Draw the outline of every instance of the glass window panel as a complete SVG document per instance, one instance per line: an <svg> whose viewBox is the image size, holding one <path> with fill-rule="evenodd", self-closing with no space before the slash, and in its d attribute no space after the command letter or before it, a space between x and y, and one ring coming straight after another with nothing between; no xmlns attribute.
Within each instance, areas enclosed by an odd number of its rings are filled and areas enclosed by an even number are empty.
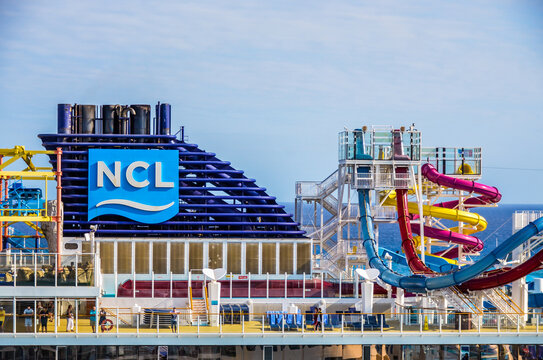
<svg viewBox="0 0 543 360"><path fill-rule="evenodd" d="M223 244L221 243L212 242L208 244L208 267L212 269L222 268L223 266Z"/></svg>
<svg viewBox="0 0 543 360"><path fill-rule="evenodd" d="M167 274L167 242L153 242L153 270L155 274Z"/></svg>
<svg viewBox="0 0 543 360"><path fill-rule="evenodd" d="M262 273L265 274L267 273L272 274L276 274L276 243L262 243Z"/></svg>
<svg viewBox="0 0 543 360"><path fill-rule="evenodd" d="M235 274L241 274L241 243L228 243L227 254L227 272Z"/></svg>
<svg viewBox="0 0 543 360"><path fill-rule="evenodd" d="M117 242L117 272L120 274L132 274L132 242Z"/></svg>
<svg viewBox="0 0 543 360"><path fill-rule="evenodd" d="M305 273L308 274L310 273L311 265L310 261L311 257L311 253L310 244L306 243L298 243L297 246L297 274L301 274Z"/></svg>
<svg viewBox="0 0 543 360"><path fill-rule="evenodd" d="M291 243L280 243L280 259L279 257L280 265L280 274L285 274L283 273L292 274L293 272L293 244Z"/></svg>
<svg viewBox="0 0 543 360"><path fill-rule="evenodd" d="M114 242L101 242L100 245L101 272L104 274L114 274Z"/></svg>
<svg viewBox="0 0 543 360"><path fill-rule="evenodd" d="M246 246L246 273L257 274L259 273L259 248L258 243L247 243Z"/></svg>
<svg viewBox="0 0 543 360"><path fill-rule="evenodd" d="M189 270L196 273L201 273L201 269L203 268L203 243L190 243L189 246Z"/></svg>
<svg viewBox="0 0 543 360"><path fill-rule="evenodd" d="M184 262L185 246L184 242L170 242L170 269L173 274L184 274L184 267L185 269Z"/></svg>
<svg viewBox="0 0 543 360"><path fill-rule="evenodd" d="M135 263L136 273L141 274L149 274L149 243L145 242L135 242Z"/></svg>
<svg viewBox="0 0 543 360"><path fill-rule="evenodd" d="M79 258L80 262L81 263L77 265L79 266L81 264L93 264L92 248L91 245L92 245L90 241L83 241L82 244L82 253L83 255ZM110 260L113 261L113 258ZM110 264L113 265L113 262ZM110 255L113 256L113 255L114 254Z"/></svg>

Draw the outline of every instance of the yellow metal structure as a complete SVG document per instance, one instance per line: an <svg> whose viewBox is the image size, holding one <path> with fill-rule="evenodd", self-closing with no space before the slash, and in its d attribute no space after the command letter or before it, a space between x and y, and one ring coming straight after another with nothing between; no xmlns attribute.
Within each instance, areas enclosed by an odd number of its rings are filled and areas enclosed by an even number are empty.
<svg viewBox="0 0 543 360"><path fill-rule="evenodd" d="M35 150L26 150L24 146L16 146L11 149L0 149L0 181L2 181L0 188L4 190L4 196L3 200L6 200L7 180L43 180L45 183L45 192L44 196L47 204L48 195L47 192L47 181L56 180L56 174L51 167L37 167L33 162L34 155L52 155L57 153L55 151ZM42 209L25 209L28 215L10 215L10 213L21 209L0 208L0 222L8 222L2 226L8 226L15 222L23 222L29 224L36 222L50 222L55 220L47 211L47 205ZM10 167L22 162L25 164L22 170L5 170ZM37 225L31 224L31 228L38 229Z"/></svg>
<svg viewBox="0 0 543 360"><path fill-rule="evenodd" d="M61 188L60 181L61 177L60 162L62 151L59 147L56 151L34 150L26 150L24 146L16 146L10 149L0 148L0 201L4 201L8 200L8 180L40 180L44 182L44 207L39 209L25 209L4 207L0 207L0 251L3 251L3 239L9 237L7 228L15 223L24 223L37 232L36 235L27 237L39 237L43 236L42 232L38 225L38 222L57 222L57 226L60 226L61 216L53 216L47 212L48 194L47 181L56 180L57 197L60 201L60 192ZM37 155L57 155L57 167L56 171L51 167L42 167L34 165L33 158ZM57 232L57 249L59 249L61 234Z"/></svg>

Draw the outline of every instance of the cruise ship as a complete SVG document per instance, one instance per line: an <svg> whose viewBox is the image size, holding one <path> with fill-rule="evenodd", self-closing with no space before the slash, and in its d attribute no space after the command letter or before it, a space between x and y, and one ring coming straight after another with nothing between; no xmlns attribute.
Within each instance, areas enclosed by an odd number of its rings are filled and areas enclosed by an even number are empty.
<svg viewBox="0 0 543 360"><path fill-rule="evenodd" d="M482 184L482 149L451 146L423 147L421 131L414 127L366 126L338 133L338 167L323 181L297 181L292 211L231 163L187 140L184 128L172 135L171 105L159 102L154 108L149 105L102 105L58 104L57 131L38 135L44 149L28 150L23 145L0 151L0 359L515 359L536 359L543 356L541 321L543 282L538 275L543 260L542 240L543 212L521 211L514 213L512 235L488 252L476 233L486 230L488 221L476 212L479 207L496 207L502 198L498 187ZM383 243L398 245L388 249Z"/></svg>

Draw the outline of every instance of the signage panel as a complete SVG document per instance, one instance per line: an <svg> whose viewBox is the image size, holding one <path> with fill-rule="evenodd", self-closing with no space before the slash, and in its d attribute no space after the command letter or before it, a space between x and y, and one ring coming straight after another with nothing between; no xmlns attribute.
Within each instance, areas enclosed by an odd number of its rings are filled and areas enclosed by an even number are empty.
<svg viewBox="0 0 543 360"><path fill-rule="evenodd" d="M143 150L121 149L89 149L88 176L88 221L102 215L119 215L138 222L150 224L160 223L168 220L175 216L179 210L179 152L175 150Z"/></svg>

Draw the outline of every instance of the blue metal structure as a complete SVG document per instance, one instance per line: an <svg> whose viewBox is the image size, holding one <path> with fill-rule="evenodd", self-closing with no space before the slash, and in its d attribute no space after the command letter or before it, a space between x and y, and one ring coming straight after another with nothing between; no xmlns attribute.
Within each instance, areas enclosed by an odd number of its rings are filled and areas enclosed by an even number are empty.
<svg viewBox="0 0 543 360"><path fill-rule="evenodd" d="M42 190L38 188L28 188L24 186L21 180L18 180L11 183L11 185L8 190L8 198L4 201L0 202L1 206L12 210L9 215L24 216L30 213L37 213L44 205L44 200L42 194Z"/></svg>
<svg viewBox="0 0 543 360"><path fill-rule="evenodd" d="M63 119L59 124L59 133L38 135L46 149L62 148L62 197L64 204L64 236L83 236L92 224L99 225L95 236L172 237L198 237L302 238L305 234L284 210L284 206L277 204L276 198L267 194L266 189L257 185L255 179L247 178L241 170L234 169L229 162L219 159L216 154L201 149L195 144L189 144L169 134L170 120L170 105L162 104L156 108L160 112L146 135L129 133L130 126L114 126L121 133L103 134L100 128L102 118L91 119L87 104L78 116L78 104L72 107L71 124L67 124L69 117L64 115L65 107L59 105L59 118ZM179 151L179 212L174 218L159 224L142 224L119 216L109 215L87 221L88 170L88 151L90 149L170 149ZM137 121L138 118L132 108L116 105L120 110L114 121ZM56 158L51 155L50 162L56 167ZM150 129L154 129L156 134L151 134Z"/></svg>
<svg viewBox="0 0 543 360"><path fill-rule="evenodd" d="M22 180L18 180L10 181L10 185L8 189L6 200L0 201L0 207L10 209L6 213L12 216L26 216L32 214L37 215L44 206L44 200L41 188L29 188L24 186ZM27 226L29 224L19 224L22 226L17 226L13 224L9 225L8 237L4 238L4 247L9 247L13 249L12 251L20 251L24 252L41 251L39 249L45 250L47 243L41 236L36 234L36 230Z"/></svg>

